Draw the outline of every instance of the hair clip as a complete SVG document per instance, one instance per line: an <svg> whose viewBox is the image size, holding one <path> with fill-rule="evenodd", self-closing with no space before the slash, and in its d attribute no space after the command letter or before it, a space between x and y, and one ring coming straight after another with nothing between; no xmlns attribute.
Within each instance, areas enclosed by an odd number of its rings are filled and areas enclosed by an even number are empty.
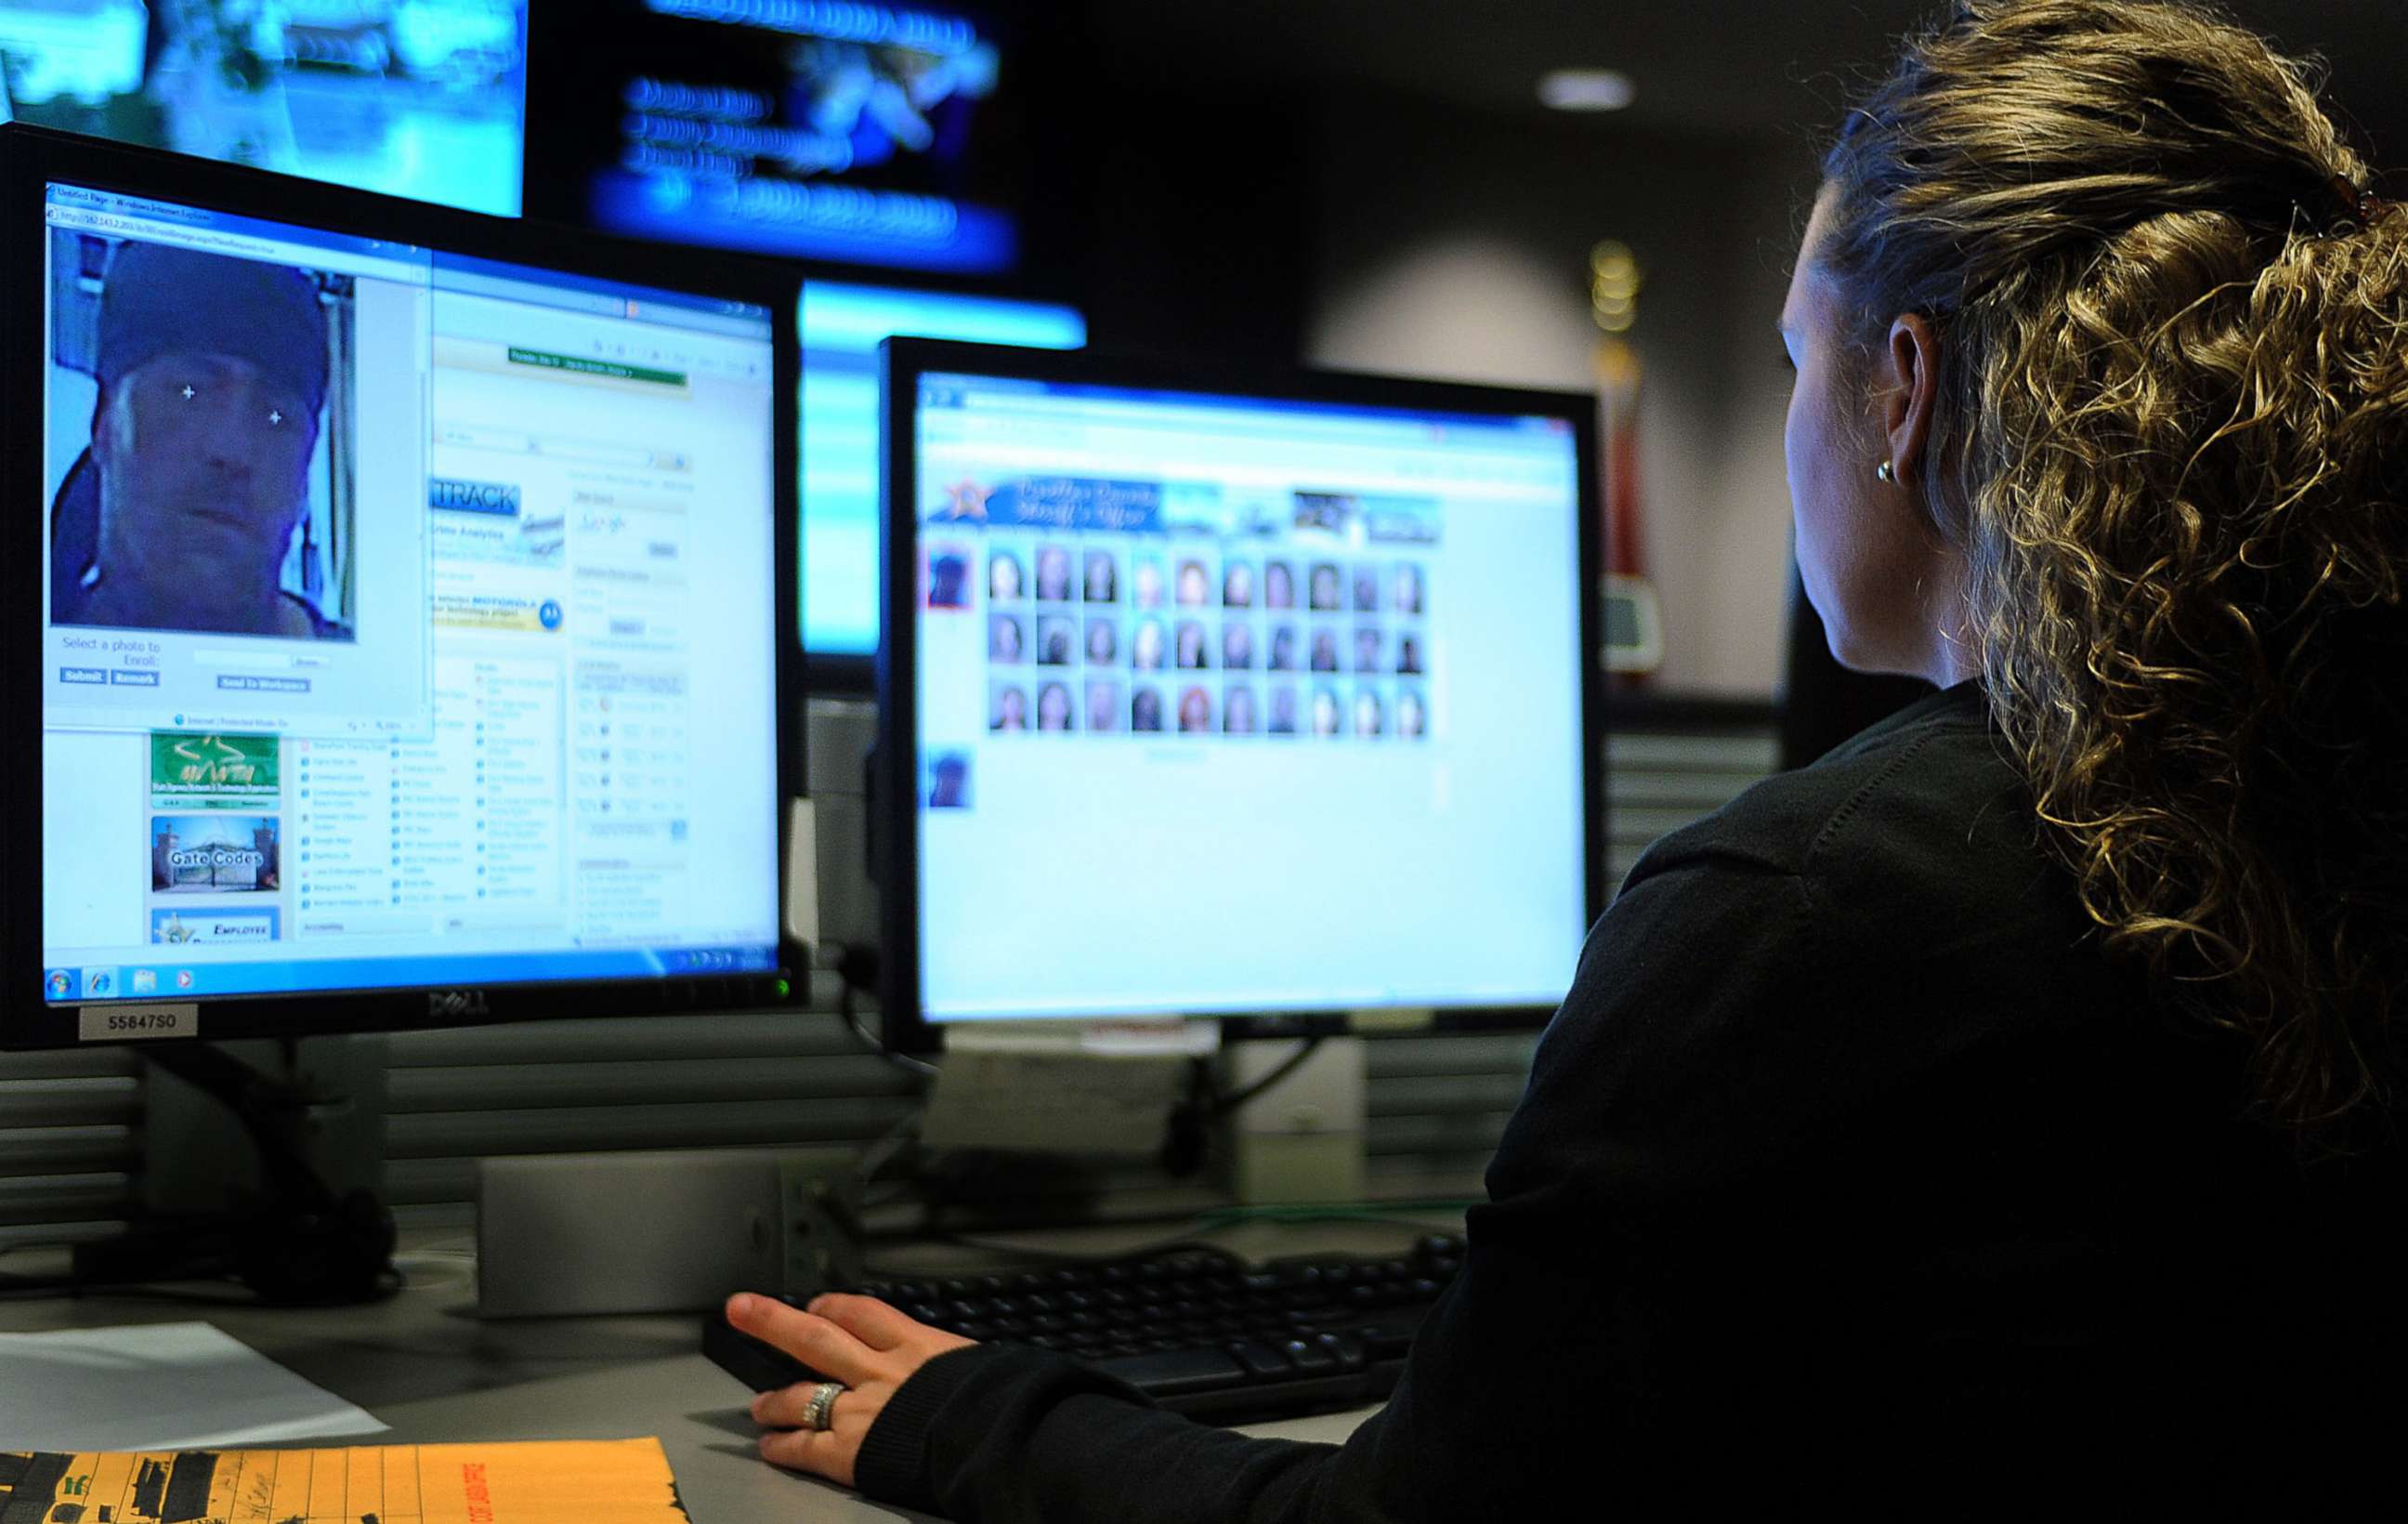
<svg viewBox="0 0 2408 1524"><path fill-rule="evenodd" d="M2335 173L2329 182L2344 209L2344 213L2362 230L2370 229L2392 210L2392 204L2376 195L2372 189L2361 189L2340 173Z"/></svg>

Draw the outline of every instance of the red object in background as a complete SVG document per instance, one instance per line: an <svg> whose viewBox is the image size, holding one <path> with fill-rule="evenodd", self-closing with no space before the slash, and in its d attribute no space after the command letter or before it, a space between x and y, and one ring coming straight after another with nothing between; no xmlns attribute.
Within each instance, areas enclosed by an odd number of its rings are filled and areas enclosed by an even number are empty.
<svg viewBox="0 0 2408 1524"><path fill-rule="evenodd" d="M1625 691L1645 686L1660 664L1663 655L1660 625L1646 566L1640 476L1640 418L1642 385L1641 367L1630 344L1617 336L1601 338L1595 355L1600 404L1600 469L1604 566L1600 568L1607 613L1606 647L1602 654L1612 688Z"/></svg>
<svg viewBox="0 0 2408 1524"><path fill-rule="evenodd" d="M1639 428L1641 381L1638 361L1626 343L1610 339L1601 344L1598 365L1603 422L1601 443L1604 457L1602 478L1606 559L1606 572L1642 580L1645 576L1639 469Z"/></svg>

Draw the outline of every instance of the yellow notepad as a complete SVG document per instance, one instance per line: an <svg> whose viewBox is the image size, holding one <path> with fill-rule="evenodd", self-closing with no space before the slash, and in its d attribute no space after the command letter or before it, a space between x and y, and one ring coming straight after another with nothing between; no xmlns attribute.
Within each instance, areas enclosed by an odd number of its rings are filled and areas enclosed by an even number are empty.
<svg viewBox="0 0 2408 1524"><path fill-rule="evenodd" d="M191 1519L221 1524L687 1524L669 1467L656 1437L623 1440L167 1452L32 1453L0 1451L0 1513L11 1517L28 1502L27 1517L91 1524L169 1524Z"/></svg>

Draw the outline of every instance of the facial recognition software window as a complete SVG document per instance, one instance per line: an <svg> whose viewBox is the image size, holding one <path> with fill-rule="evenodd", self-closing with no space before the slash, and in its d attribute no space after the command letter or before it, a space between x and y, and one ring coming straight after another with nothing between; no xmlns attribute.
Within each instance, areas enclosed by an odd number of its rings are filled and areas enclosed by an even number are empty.
<svg viewBox="0 0 2408 1524"><path fill-rule="evenodd" d="M424 376L428 373L429 260L425 251L57 184L48 195L48 363L45 394L45 700L50 724L95 730L222 729L298 736L425 736L431 724Z"/></svg>
<svg viewBox="0 0 2408 1524"><path fill-rule="evenodd" d="M924 380L918 412L917 651L924 1008L931 1019L1552 1003L1567 987L1585 927L1575 435L1560 420L1455 416L936 375Z"/></svg>
<svg viewBox="0 0 2408 1524"><path fill-rule="evenodd" d="M772 967L777 938L771 340L768 315L437 254L431 265L423 514L431 527L432 716L423 733L355 739L169 727L134 738L53 729L46 739L46 987L54 1000L611 976Z"/></svg>

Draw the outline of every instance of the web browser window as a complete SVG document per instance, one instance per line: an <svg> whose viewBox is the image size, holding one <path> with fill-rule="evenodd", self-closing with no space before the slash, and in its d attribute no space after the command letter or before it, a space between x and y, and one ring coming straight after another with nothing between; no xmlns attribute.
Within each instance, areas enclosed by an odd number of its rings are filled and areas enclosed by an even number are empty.
<svg viewBox="0 0 2408 1524"><path fill-rule="evenodd" d="M1564 419L1451 414L931 374L918 394L916 597L923 1006L928 1020L1553 1003L1567 988L1585 927L1576 434Z"/></svg>
<svg viewBox="0 0 2408 1524"><path fill-rule="evenodd" d="M772 344L766 309L423 251L248 223L198 208L108 204L64 186L52 197L44 829L46 995L68 1000L374 988L771 968L776 945Z"/></svg>

